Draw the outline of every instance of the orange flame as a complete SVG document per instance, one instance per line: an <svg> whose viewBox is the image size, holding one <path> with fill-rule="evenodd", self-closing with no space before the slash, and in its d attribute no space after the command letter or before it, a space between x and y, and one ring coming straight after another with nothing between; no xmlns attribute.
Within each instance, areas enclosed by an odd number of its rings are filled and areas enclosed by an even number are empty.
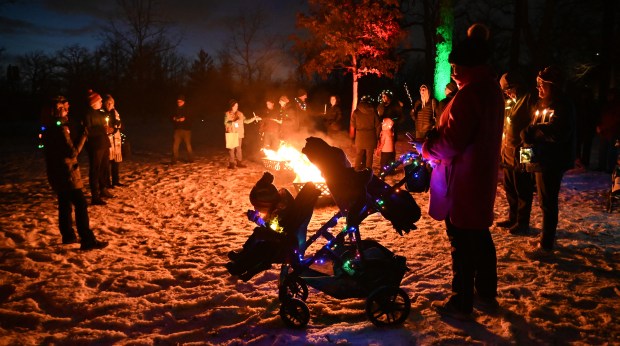
<svg viewBox="0 0 620 346"><path fill-rule="evenodd" d="M322 176L320 170L313 164L309 161L305 154L302 153L287 143L283 143L277 151L266 149L260 149L265 153L267 160L286 162L284 163L296 173L295 183L311 182L325 182L325 180Z"/></svg>

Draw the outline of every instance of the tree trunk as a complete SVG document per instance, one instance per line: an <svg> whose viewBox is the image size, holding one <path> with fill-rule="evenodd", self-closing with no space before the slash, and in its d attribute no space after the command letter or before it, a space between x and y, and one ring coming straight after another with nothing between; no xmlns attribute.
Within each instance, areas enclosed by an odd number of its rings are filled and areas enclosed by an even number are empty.
<svg viewBox="0 0 620 346"><path fill-rule="evenodd" d="M612 66L612 59L614 44L618 42L617 32L614 32L615 27L614 16L617 5L617 1L608 1L604 3L608 6L603 6L602 25L601 30L601 46L599 76L599 93L598 102L602 105L607 101L606 98L610 85L610 77L613 73Z"/></svg>
<svg viewBox="0 0 620 346"><path fill-rule="evenodd" d="M352 104L350 117L349 128L349 134L350 138L353 138L355 134L355 131L352 124L352 119L353 113L357 107L358 93L358 79L359 79L357 67L357 61L356 57L353 57L352 64L353 68L352 73Z"/></svg>

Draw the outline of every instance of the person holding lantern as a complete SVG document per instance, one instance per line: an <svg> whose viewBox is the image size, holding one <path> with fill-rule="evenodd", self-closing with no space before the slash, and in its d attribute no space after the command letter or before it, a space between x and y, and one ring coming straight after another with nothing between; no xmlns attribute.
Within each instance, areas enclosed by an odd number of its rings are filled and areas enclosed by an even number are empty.
<svg viewBox="0 0 620 346"><path fill-rule="evenodd" d="M119 165L122 160L122 146L121 129L122 125L120 116L118 112L115 108L115 101L110 94L104 96L104 106L106 113L106 121L108 136L111 145L110 150L110 174L111 182L108 177L108 183L110 187L124 186L124 184L120 183L119 170Z"/></svg>
<svg viewBox="0 0 620 346"><path fill-rule="evenodd" d="M528 126L531 120L531 111L536 99L527 89L520 75L515 72L508 72L501 76L500 84L506 100L504 127L501 154L501 163L503 174L503 185L509 206L508 219L496 223L498 227L507 228L511 234L525 234L529 229L530 217L533 197L534 185L532 174L525 171L524 167L519 161L519 150L524 145L519 133Z"/></svg>
<svg viewBox="0 0 620 346"><path fill-rule="evenodd" d="M526 170L533 172L537 189L538 198L543 217L542 233L535 252L549 253L553 250L555 243L556 228L558 223L559 205L558 199L563 175L567 170L573 168L576 155L575 107L562 91L562 84L561 73L557 67L549 66L540 71L536 77L539 100L535 107L531 124L521 132L521 138L525 146L531 148L534 155L526 165Z"/></svg>

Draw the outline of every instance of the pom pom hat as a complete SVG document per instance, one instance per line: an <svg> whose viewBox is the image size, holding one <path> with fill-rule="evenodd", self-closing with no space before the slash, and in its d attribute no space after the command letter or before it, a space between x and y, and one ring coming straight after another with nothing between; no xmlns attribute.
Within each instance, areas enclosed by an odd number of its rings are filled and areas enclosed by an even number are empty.
<svg viewBox="0 0 620 346"><path fill-rule="evenodd" d="M258 210L265 209L270 209L274 208L280 200L280 195L277 189L273 184L274 176L268 172L265 172L263 176L256 184L252 189L250 193L250 201L253 206Z"/></svg>
<svg viewBox="0 0 620 346"><path fill-rule="evenodd" d="M89 99L89 105L92 106L93 106L98 102L102 101L102 99L100 95L92 90L89 90L88 101Z"/></svg>
<svg viewBox="0 0 620 346"><path fill-rule="evenodd" d="M449 56L449 62L456 65L472 67L486 64L490 56L490 48L488 43L489 31L487 27L481 24L475 23L467 30L467 38L455 46Z"/></svg>

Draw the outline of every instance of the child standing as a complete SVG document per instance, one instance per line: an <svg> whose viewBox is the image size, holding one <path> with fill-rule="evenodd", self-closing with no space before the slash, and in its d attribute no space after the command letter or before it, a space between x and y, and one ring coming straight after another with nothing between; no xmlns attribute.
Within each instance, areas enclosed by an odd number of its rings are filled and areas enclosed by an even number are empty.
<svg viewBox="0 0 620 346"><path fill-rule="evenodd" d="M389 163L395 161L395 150L394 133L392 129L395 122L390 118L385 118L382 120L380 136L376 150L376 155L380 157L380 172L379 176L383 178L385 169Z"/></svg>

